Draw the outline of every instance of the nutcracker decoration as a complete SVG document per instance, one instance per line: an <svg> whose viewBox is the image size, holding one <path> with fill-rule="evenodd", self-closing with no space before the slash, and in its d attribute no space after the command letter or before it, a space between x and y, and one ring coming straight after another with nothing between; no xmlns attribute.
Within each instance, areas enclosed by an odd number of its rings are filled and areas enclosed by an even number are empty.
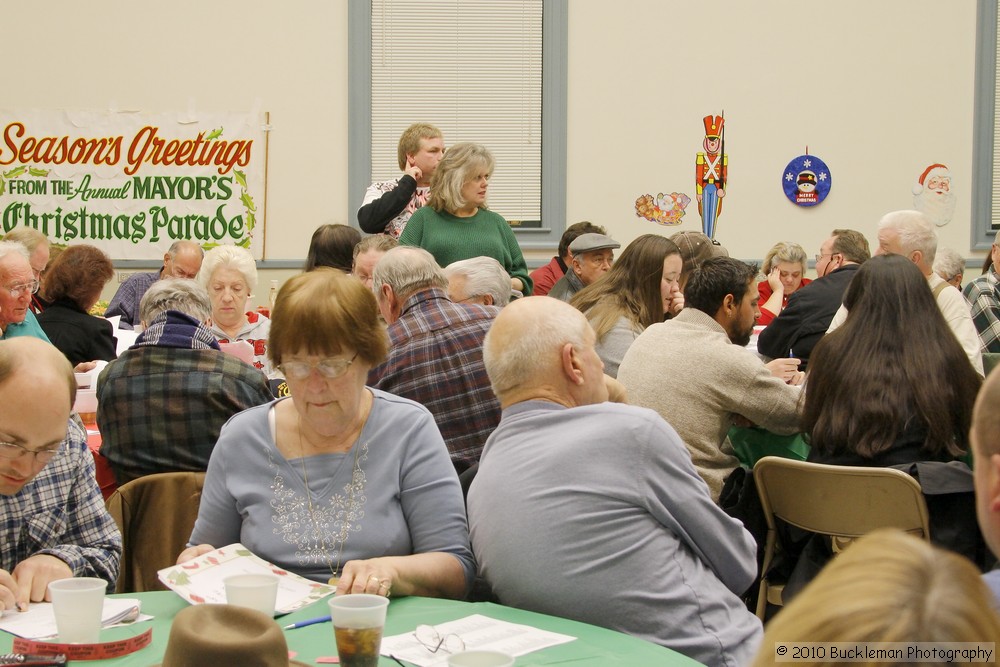
<svg viewBox="0 0 1000 667"><path fill-rule="evenodd" d="M702 219L703 233L714 240L718 217L721 213L722 200L725 196L728 172L728 157L725 152L724 116L709 116L704 117L705 137L703 142L704 152L698 152L696 162L696 188L699 213Z"/></svg>

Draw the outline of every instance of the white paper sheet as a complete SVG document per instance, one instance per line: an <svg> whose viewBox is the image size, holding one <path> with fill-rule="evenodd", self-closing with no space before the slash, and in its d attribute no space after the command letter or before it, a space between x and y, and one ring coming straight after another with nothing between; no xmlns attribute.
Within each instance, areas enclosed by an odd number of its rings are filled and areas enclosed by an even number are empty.
<svg viewBox="0 0 1000 667"><path fill-rule="evenodd" d="M549 647L573 641L576 637L542 630L528 626L506 622L476 614L467 617L433 626L440 636L455 634L462 640L467 650L491 650L500 651L516 657ZM392 656L415 664L421 667L436 667L446 665L448 654L440 650L434 654L417 640L414 632L382 638L381 655Z"/></svg>
<svg viewBox="0 0 1000 667"><path fill-rule="evenodd" d="M0 619L0 629L20 637L31 639L42 639L57 636L57 628L52 603L42 602L38 603L30 603L28 611L6 610ZM151 619L151 616L139 614L140 600L133 598L115 598L105 597L102 618L104 628L122 624L124 619L129 619L128 623Z"/></svg>

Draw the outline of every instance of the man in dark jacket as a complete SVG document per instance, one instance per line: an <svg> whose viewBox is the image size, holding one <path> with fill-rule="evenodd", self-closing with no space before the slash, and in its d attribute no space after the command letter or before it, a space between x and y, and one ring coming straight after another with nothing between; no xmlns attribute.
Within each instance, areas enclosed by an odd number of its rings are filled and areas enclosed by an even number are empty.
<svg viewBox="0 0 1000 667"><path fill-rule="evenodd" d="M832 234L821 246L820 252L816 257L817 279L791 294L787 307L759 334L757 348L760 353L772 359L791 356L802 360L801 370L805 370L812 349L826 332L843 299L844 294L860 264L870 258L869 244L866 238L859 232L847 229L835 229Z"/></svg>

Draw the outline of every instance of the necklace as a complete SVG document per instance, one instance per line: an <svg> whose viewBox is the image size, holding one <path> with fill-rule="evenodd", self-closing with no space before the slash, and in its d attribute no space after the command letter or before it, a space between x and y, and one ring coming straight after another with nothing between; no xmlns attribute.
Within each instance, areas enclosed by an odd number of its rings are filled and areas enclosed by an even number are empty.
<svg viewBox="0 0 1000 667"><path fill-rule="evenodd" d="M340 571L344 545L350 531L350 521L356 509L355 504L355 493L360 485L363 491L364 482L359 465L359 459L361 448L367 449L367 444L355 444L355 452L349 486L349 501L343 518L338 536L337 559L335 567L325 545L325 540L319 538L320 532L319 523L315 515L305 459L305 452L302 440L301 418L297 416L297 424L301 467L310 518L314 530L332 575L328 581L331 586L337 586L340 578Z"/></svg>

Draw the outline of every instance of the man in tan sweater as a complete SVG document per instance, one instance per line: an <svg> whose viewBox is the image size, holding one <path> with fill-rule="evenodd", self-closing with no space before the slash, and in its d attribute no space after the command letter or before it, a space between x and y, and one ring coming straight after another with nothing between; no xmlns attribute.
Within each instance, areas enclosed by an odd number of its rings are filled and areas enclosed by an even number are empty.
<svg viewBox="0 0 1000 667"><path fill-rule="evenodd" d="M685 289L686 308L674 319L648 327L630 347L621 365L617 379L626 387L630 403L656 410L676 430L688 447L695 468L708 485L713 499L717 501L725 479L739 464L726 438L730 426L754 424L783 435L798 431L797 406L802 378L796 359L778 359L767 365L746 347L759 314L755 281L758 268L728 257L709 258L692 274Z"/></svg>

